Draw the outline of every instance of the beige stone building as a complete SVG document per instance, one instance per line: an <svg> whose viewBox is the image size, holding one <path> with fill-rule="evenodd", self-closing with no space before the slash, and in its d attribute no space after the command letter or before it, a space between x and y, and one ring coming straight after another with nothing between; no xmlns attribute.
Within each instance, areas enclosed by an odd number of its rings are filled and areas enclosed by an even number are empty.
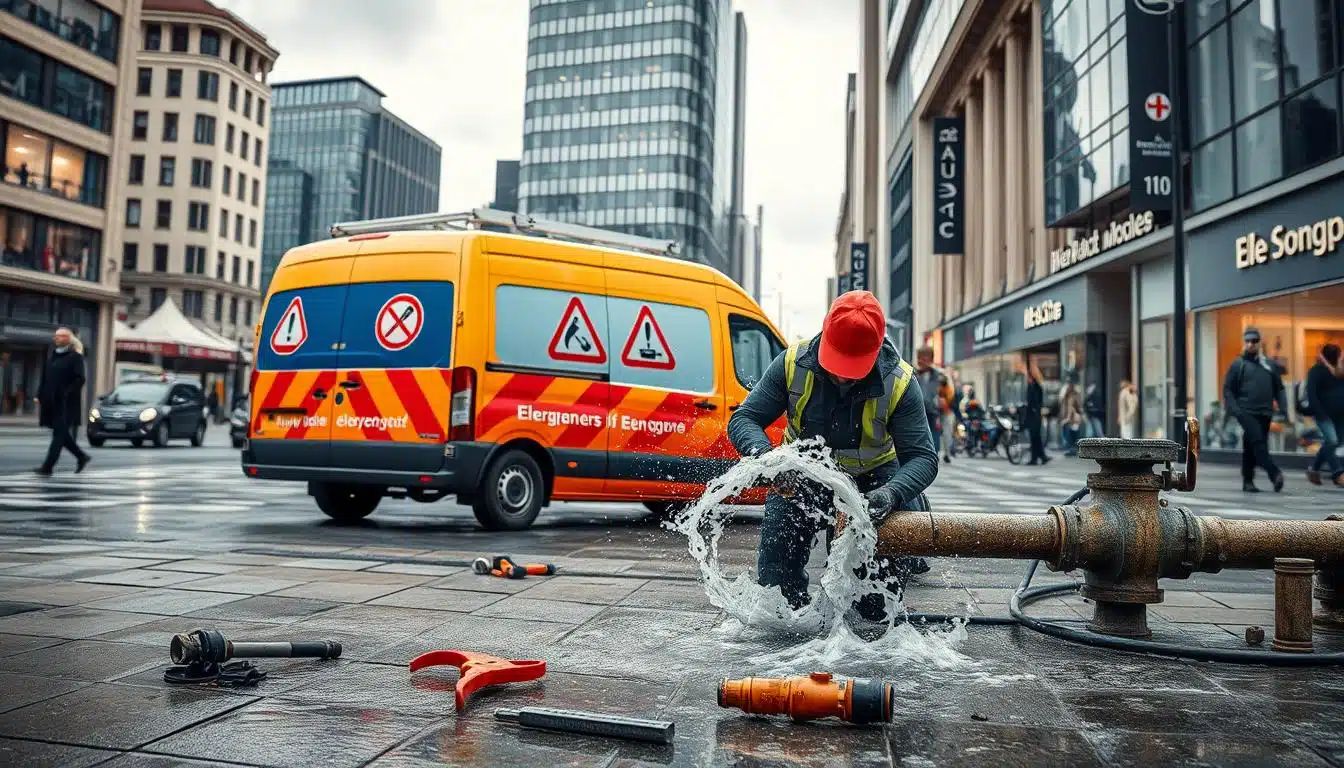
<svg viewBox="0 0 1344 768"><path fill-rule="evenodd" d="M61 324L73 328L85 344L92 394L108 384L112 374L114 309L118 298L124 191L123 147L129 139L130 121L123 96L133 88L139 0L64 0L56 2L17 2L0 5L0 131L4 160L0 201L0 419L35 420L35 399L52 330Z"/></svg>
<svg viewBox="0 0 1344 768"><path fill-rule="evenodd" d="M145 0L129 104L130 140L123 145L122 175L128 189L121 213L126 226L121 287L129 323L136 324L171 299L194 324L242 346L239 370L245 368L260 305L261 254L269 140L271 93L268 78L278 54L261 33L238 17L203 0ZM182 370L210 369L211 365L164 364Z"/></svg>

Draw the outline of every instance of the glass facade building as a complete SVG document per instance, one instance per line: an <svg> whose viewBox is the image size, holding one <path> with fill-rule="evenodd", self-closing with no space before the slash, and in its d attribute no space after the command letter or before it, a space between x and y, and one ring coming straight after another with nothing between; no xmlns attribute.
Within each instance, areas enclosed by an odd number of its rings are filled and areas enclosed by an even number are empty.
<svg viewBox="0 0 1344 768"><path fill-rule="evenodd" d="M734 18L730 0L531 0L525 104L524 149L520 168L519 205L523 213L681 242L685 257L729 272L731 177L734 172Z"/></svg>
<svg viewBox="0 0 1344 768"><path fill-rule="evenodd" d="M272 170L267 182L266 235L263 247L262 292L287 249L328 237L329 227L336 222L434 212L438 208L441 167L441 148L381 105L385 94L359 77L353 77L274 84L270 162Z"/></svg>

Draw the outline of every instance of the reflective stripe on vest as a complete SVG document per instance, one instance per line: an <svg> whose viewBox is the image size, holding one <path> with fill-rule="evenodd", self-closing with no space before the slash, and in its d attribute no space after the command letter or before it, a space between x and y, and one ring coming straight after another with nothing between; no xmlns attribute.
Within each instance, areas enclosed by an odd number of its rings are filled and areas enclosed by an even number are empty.
<svg viewBox="0 0 1344 768"><path fill-rule="evenodd" d="M887 430L887 423L913 375L913 367L903 360L884 380L883 395L864 401L860 445L857 449L832 449L832 454L841 468L853 475L861 475L896 458L896 447ZM797 376L797 358L807 351L809 341L800 341L790 346L785 355L785 374L788 393L787 427L784 438L786 443L797 440L801 434L803 413L813 389L814 373L805 367L803 376Z"/></svg>

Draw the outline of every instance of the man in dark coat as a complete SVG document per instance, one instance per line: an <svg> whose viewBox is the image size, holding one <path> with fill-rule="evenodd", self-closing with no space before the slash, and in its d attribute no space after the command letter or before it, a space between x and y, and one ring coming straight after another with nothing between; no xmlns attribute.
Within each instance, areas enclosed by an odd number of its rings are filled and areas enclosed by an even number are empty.
<svg viewBox="0 0 1344 768"><path fill-rule="evenodd" d="M50 476L63 448L69 451L77 460L76 472L82 472L92 458L79 447L73 433L83 415L82 393L86 380L85 365L81 346L68 328L59 328L53 335L53 350L46 362L39 390L39 424L52 430L51 442L44 463L35 470L39 475Z"/></svg>
<svg viewBox="0 0 1344 768"><path fill-rule="evenodd" d="M1244 353L1232 362L1226 374L1223 387L1224 403L1227 413L1237 420L1243 431L1243 447L1242 470L1244 492L1259 492L1254 483L1254 475L1257 465L1267 473L1276 492L1283 490L1284 476L1271 457L1268 446L1269 431L1276 403L1281 410L1287 407L1280 370L1274 363L1263 355L1261 348L1261 335L1255 327L1248 327L1243 333Z"/></svg>
<svg viewBox="0 0 1344 768"><path fill-rule="evenodd" d="M929 510L924 492L937 475L938 464L923 396L913 369L885 337L886 318L877 300L867 291L853 291L836 298L817 337L793 345L773 361L728 424L728 436L743 456L759 455L773 448L764 430L783 415L789 420L786 442L820 437L866 498L875 526L894 510ZM794 476L780 476L767 496L758 552L758 582L764 586L777 586L795 610L808 602L806 565L815 535L829 526L808 513L808 507L827 509L833 502L832 490ZM888 579L889 588L898 591L905 576L929 570L922 558L875 562L879 576ZM866 595L856 607L865 619L882 620L885 613L881 595Z"/></svg>

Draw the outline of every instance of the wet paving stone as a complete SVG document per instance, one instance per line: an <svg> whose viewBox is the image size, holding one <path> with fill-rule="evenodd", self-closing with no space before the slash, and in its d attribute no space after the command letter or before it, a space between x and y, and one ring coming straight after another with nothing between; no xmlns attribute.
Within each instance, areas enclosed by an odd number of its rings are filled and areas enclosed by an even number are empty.
<svg viewBox="0 0 1344 768"><path fill-rule="evenodd" d="M653 608L657 609L705 612L713 612L718 611L708 600L702 587L695 583L656 581L648 582L618 602L621 606Z"/></svg>
<svg viewBox="0 0 1344 768"><path fill-rule="evenodd" d="M88 603L107 598L112 598L135 594L144 590L136 587L70 582L59 582L8 590L4 596L11 600L31 602L63 607Z"/></svg>
<svg viewBox="0 0 1344 768"><path fill-rule="evenodd" d="M130 613L145 613L163 616L177 616L243 599L249 595L227 593L199 592L176 589L159 589L123 597L110 598L88 603L88 607Z"/></svg>
<svg viewBox="0 0 1344 768"><path fill-rule="evenodd" d="M432 668L412 674L408 668L381 664L351 663L343 666L337 675L325 675L289 689L281 697L291 700L354 707L366 707L414 714L443 716L452 714L455 706L454 689L458 675L452 667Z"/></svg>
<svg viewBox="0 0 1344 768"><path fill-rule="evenodd" d="M369 569L370 572L386 573L433 577L443 577L466 570L460 567L447 566L419 563L389 563Z"/></svg>
<svg viewBox="0 0 1344 768"><path fill-rule="evenodd" d="M189 613L190 618L205 619L217 618L278 624L287 624L296 622L334 607L340 604L324 601L266 596L256 596Z"/></svg>
<svg viewBox="0 0 1344 768"><path fill-rule="evenodd" d="M61 679L94 682L110 680L158 662L159 655L142 646L87 640L77 640L61 645L38 649L0 659L0 672L36 674Z"/></svg>
<svg viewBox="0 0 1344 768"><path fill-rule="evenodd" d="M1300 671L1258 668L1249 669L1225 668L1216 668L1209 672L1209 677L1222 690L1237 697L1260 696L1280 701L1297 701L1319 703L1330 703L1344 705L1344 682L1338 675L1304 674Z"/></svg>
<svg viewBox="0 0 1344 768"><path fill-rule="evenodd" d="M93 555L83 557L49 560L6 569L5 575L43 578L74 579L138 568L152 563L131 558L123 558Z"/></svg>
<svg viewBox="0 0 1344 768"><path fill-rule="evenodd" d="M330 582L309 582L309 583L281 590L272 594L281 597L293 597L315 599L341 603L362 603L396 593L404 589L402 585L378 585Z"/></svg>
<svg viewBox="0 0 1344 768"><path fill-rule="evenodd" d="M1244 738L1249 735L1266 736L1268 713L1247 706L1245 700L1222 694L1213 694L1127 691L1079 691L1061 690L1060 697L1066 707L1081 724L1089 728L1112 729L1148 733L1179 734L1227 734Z"/></svg>
<svg viewBox="0 0 1344 768"><path fill-rule="evenodd" d="M162 656L166 660L171 639L175 634L206 628L222 632L228 639L249 639L261 632L274 633L277 629L276 625L218 620L203 621L178 617L165 617L147 623L97 636L96 640L155 647L162 650Z"/></svg>
<svg viewBox="0 0 1344 768"><path fill-rule="evenodd" d="M538 600L515 595L488 605L474 612L473 615L580 624L592 618L603 610L602 606L552 600Z"/></svg>
<svg viewBox="0 0 1344 768"><path fill-rule="evenodd" d="M31 650L57 645L68 641L62 638L55 638L5 634L0 634L0 658L26 652Z"/></svg>
<svg viewBox="0 0 1344 768"><path fill-rule="evenodd" d="M27 674L0 673L0 712L4 712L67 693L82 687L88 683Z"/></svg>
<svg viewBox="0 0 1344 768"><path fill-rule="evenodd" d="M193 573L213 575L222 575L245 569L250 566L238 564L230 564L200 559L194 559L170 562L159 565L149 566L149 570L161 570L188 573Z"/></svg>
<svg viewBox="0 0 1344 768"><path fill-rule="evenodd" d="M371 601L372 605L401 607L461 613L471 613L506 598L503 593L472 592L463 590L436 589L428 587L413 587L390 594Z"/></svg>
<svg viewBox="0 0 1344 768"><path fill-rule="evenodd" d="M147 587L164 587L199 580L204 577L200 574L153 570L143 567L138 567L131 570L126 570L102 575L85 577L78 580L87 583Z"/></svg>
<svg viewBox="0 0 1344 768"><path fill-rule="evenodd" d="M1063 687L1081 690L1119 690L1224 693L1224 689L1208 676L1209 665L1120 654L1116 654L1110 661L1075 661L1064 657L1052 665L1033 667L1033 672L1044 681Z"/></svg>
<svg viewBox="0 0 1344 768"><path fill-rule="evenodd" d="M5 600L0 602L0 617L11 616L43 610L53 607L47 604L38 603L18 602Z"/></svg>
<svg viewBox="0 0 1344 768"><path fill-rule="evenodd" d="M254 697L282 695L289 691L317 681L339 678L341 671L350 664L344 659L334 660L304 659L248 659L267 676L256 685L243 687L221 686L210 683L184 687L210 695ZM161 663L115 680L117 684L152 688L160 690L180 687L176 684L166 683L163 678L164 672L172 666L165 651Z"/></svg>
<svg viewBox="0 0 1344 768"><path fill-rule="evenodd" d="M556 642L575 628L571 625L537 621L458 614L453 618L424 633L397 643L377 653L373 658L375 662L405 666L415 657L429 650L459 649L491 654L514 659L526 659L539 658L539 654L551 654Z"/></svg>
<svg viewBox="0 0 1344 768"><path fill-rule="evenodd" d="M35 739L111 749L132 749L249 702L249 698L212 696L198 691L178 689L154 689L123 685L99 683L0 715L0 736Z"/></svg>
<svg viewBox="0 0 1344 768"><path fill-rule="evenodd" d="M369 707L343 707L275 699L266 699L186 731L155 742L151 751L196 758L222 760L282 768L306 768L310 766L333 768L362 766L385 751L435 723L436 718Z"/></svg>
<svg viewBox="0 0 1344 768"><path fill-rule="evenodd" d="M1087 734L1100 755L1112 765L1141 767L1152 766L1218 766L1226 768L1252 768L1269 765L1314 768L1330 764L1304 745L1268 740L1243 740L1219 734L1209 735L1131 733L1119 731L1094 731Z"/></svg>
<svg viewBox="0 0 1344 768"><path fill-rule="evenodd" d="M4 617L0 617L0 633L78 639L126 628L151 621L154 617L147 615L95 610L81 607L64 607Z"/></svg>
<svg viewBox="0 0 1344 768"><path fill-rule="evenodd" d="M259 595L275 592L304 584L304 581L258 577L239 573L232 573L199 579L190 583L190 590L212 592Z"/></svg>
<svg viewBox="0 0 1344 768"><path fill-rule="evenodd" d="M613 605L648 583L645 579L638 579L570 576L541 583L526 591L522 596L533 599L563 601L601 605Z"/></svg>
<svg viewBox="0 0 1344 768"><path fill-rule="evenodd" d="M101 763L116 755L116 752L35 741L4 738L0 738L0 765L28 768L83 768Z"/></svg>
<svg viewBox="0 0 1344 768"><path fill-rule="evenodd" d="M354 559L319 558L298 558L279 563L280 567L343 571L359 571L385 564L381 561Z"/></svg>
<svg viewBox="0 0 1344 768"><path fill-rule="evenodd" d="M886 728L892 763L896 765L983 766L1034 768L1052 766L1073 768L1100 767L1106 765L1080 731L942 719L915 718L897 720Z"/></svg>
<svg viewBox="0 0 1344 768"><path fill-rule="evenodd" d="M316 582L350 584L397 586L404 588L427 584L435 579L431 576L378 572L367 570L358 571L342 570L326 570L309 568L285 567L276 565L251 569L242 575L261 578L270 578L301 583Z"/></svg>
<svg viewBox="0 0 1344 768"><path fill-rule="evenodd" d="M99 768L236 768L237 763L226 763L191 759L173 756L158 755L141 752L125 753L105 763L100 764Z"/></svg>

